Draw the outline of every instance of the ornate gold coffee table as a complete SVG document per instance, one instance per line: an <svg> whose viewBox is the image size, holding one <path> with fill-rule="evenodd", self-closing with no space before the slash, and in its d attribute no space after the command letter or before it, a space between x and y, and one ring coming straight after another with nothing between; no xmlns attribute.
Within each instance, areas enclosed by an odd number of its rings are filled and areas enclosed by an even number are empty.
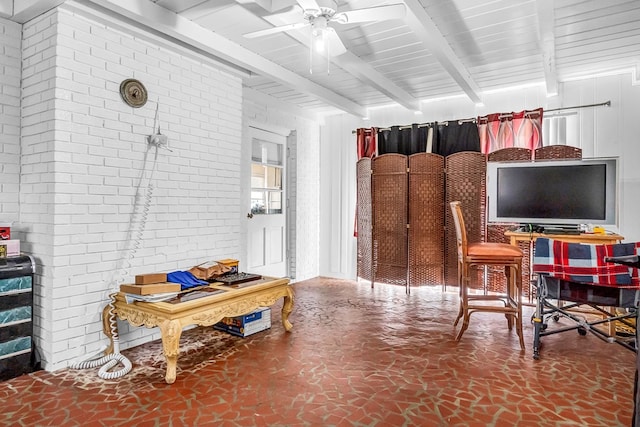
<svg viewBox="0 0 640 427"><path fill-rule="evenodd" d="M242 315L261 307L272 306L279 298L284 298L282 310L282 323L286 331L291 331L292 325L288 319L294 305L294 295L288 279L265 278L233 286L213 284L203 291L184 294L179 301L163 302L141 302L127 303L123 293L116 293L115 298L115 313L118 318L124 320L135 326L160 327L163 350L167 365L165 380L171 385L176 379L176 368L179 351L179 342L182 330L186 325L212 326L223 318ZM113 353L113 344L109 322L109 304L103 311L103 330L111 341L111 346L106 350L106 354Z"/></svg>

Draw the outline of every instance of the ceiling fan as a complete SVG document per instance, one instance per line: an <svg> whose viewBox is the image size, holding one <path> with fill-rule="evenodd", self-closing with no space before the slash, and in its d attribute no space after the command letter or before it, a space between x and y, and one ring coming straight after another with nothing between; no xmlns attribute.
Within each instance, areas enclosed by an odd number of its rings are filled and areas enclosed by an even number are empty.
<svg viewBox="0 0 640 427"><path fill-rule="evenodd" d="M290 24L277 26L268 29L247 33L243 37L254 38L276 33L298 29L309 26L311 30L311 47L328 56L337 56L346 52L346 48L338 35L330 25L331 23L344 24L377 21L396 19L401 19L406 15L405 7L403 3L365 8L341 12L337 12L337 2L333 0L296 0L302 10L302 21Z"/></svg>

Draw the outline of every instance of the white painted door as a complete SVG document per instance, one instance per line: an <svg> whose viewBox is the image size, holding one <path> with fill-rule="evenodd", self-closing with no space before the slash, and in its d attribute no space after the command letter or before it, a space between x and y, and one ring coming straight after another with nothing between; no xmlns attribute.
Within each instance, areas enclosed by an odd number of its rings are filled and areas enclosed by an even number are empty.
<svg viewBox="0 0 640 427"><path fill-rule="evenodd" d="M275 133L250 127L252 145L250 195L247 232L248 237L247 254L247 272L274 277L283 277L288 275L287 264L286 203L285 185L286 149L286 137Z"/></svg>

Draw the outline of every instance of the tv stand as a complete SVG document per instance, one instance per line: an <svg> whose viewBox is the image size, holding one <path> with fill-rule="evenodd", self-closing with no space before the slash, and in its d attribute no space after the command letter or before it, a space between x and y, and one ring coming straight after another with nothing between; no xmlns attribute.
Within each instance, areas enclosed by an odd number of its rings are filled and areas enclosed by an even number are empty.
<svg viewBox="0 0 640 427"><path fill-rule="evenodd" d="M581 233L577 235L565 234L559 234L555 235L532 232L507 231L503 234L510 239L510 244L517 246L519 241L530 242L535 242L536 239L541 237L548 238L570 242L574 242L590 244L609 244L620 243L624 238L623 236L616 234L605 234Z"/></svg>

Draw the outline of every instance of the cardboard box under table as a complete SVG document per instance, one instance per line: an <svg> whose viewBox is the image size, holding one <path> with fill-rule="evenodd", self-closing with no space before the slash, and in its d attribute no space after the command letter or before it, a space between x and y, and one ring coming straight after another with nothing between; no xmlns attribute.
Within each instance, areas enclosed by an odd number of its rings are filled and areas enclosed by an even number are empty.
<svg viewBox="0 0 640 427"><path fill-rule="evenodd" d="M262 307L252 312L244 315L233 317L227 317L214 325L214 329L224 331L236 336L245 337L265 330L271 328L271 309L268 307Z"/></svg>

